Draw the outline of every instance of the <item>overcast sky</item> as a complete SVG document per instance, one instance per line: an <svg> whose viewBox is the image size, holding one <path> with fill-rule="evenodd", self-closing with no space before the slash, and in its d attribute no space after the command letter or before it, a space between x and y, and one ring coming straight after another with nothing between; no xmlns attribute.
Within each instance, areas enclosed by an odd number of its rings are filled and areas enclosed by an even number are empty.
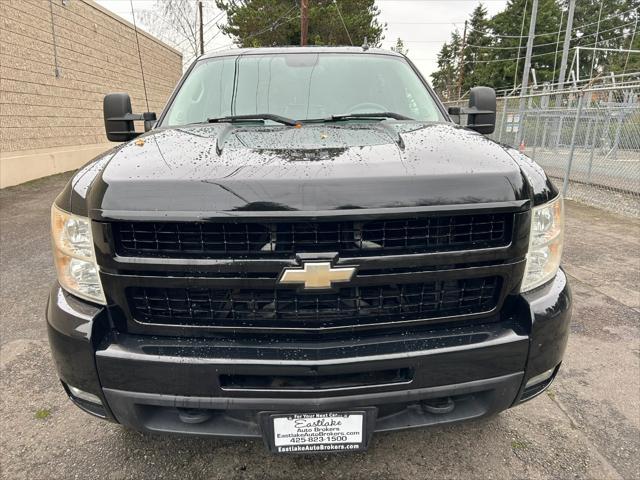
<svg viewBox="0 0 640 480"><path fill-rule="evenodd" d="M383 43L384 49L394 45L398 37L402 38L409 51L408 55L416 64L425 76L430 80L430 75L436 68L436 57L443 43L449 39L451 31L457 27L462 33L464 21L479 2L475 0L375 0L381 11L380 20L388 26ZM95 0L100 4L131 22L130 0ZM490 16L504 9L507 0L482 0ZM132 0L135 11L152 8L156 0ZM229 44L229 39L220 35L207 44L208 49L219 48ZM207 5L214 4L213 0L204 0Z"/></svg>

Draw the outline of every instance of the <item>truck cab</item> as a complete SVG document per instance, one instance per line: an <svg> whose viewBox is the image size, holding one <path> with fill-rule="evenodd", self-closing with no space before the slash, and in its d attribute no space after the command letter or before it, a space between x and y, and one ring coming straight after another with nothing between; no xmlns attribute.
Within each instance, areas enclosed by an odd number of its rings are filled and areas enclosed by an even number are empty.
<svg viewBox="0 0 640 480"><path fill-rule="evenodd" d="M52 233L58 278L51 290L46 313L51 348L63 387L76 405L93 415L146 432L262 439L273 452L319 452L364 450L373 433L459 421L491 415L534 398L549 386L560 368L569 332L571 294L562 268L563 208L561 195L539 166L516 150L487 138L495 125L495 92L483 86L471 90L469 107L447 111L410 60L400 54L372 48L303 47L230 50L202 56L188 69L157 120L153 113L132 114L129 96L120 92L104 98L106 136L119 144L78 171L52 206ZM466 127L451 121L460 114L468 116ZM137 120L145 121L145 133L134 130Z"/></svg>

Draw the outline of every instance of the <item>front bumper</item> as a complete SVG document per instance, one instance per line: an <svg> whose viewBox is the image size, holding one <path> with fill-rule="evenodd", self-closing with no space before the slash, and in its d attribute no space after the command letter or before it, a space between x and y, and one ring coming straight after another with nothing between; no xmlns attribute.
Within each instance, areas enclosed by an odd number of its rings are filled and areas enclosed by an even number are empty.
<svg viewBox="0 0 640 480"><path fill-rule="evenodd" d="M200 339L144 336L118 333L111 324L108 309L91 305L67 294L56 285L52 290L47 310L49 337L54 358L63 384L72 386L99 397L103 405L96 406L71 396L78 406L92 413L143 431L236 437L261 437L260 414L265 411L284 412L340 411L367 408L375 418L375 432L452 422L490 415L533 397L547 387L551 380L535 389L524 387L529 379L560 365L566 345L570 322L571 297L565 274L561 270L554 281L529 293L513 297L497 318L480 325L456 326L393 335L315 340L250 338L244 339L212 338ZM196 421L188 421L193 410L207 414ZM444 399L454 408L440 408Z"/></svg>

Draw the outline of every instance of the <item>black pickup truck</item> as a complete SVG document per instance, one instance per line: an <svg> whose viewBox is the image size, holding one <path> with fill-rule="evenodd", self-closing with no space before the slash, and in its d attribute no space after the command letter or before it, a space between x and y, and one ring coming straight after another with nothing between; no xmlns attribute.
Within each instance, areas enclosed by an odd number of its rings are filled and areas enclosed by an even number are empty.
<svg viewBox="0 0 640 480"><path fill-rule="evenodd" d="M493 414L536 397L550 385L560 367L568 336L572 295L560 266L563 232L563 201L540 167L519 152L483 136L494 131L496 99L492 88L472 88L468 107L446 110L412 63L404 56L374 48L323 48L236 49L202 56L187 71L157 121L154 113L133 114L128 94L105 96L104 111L108 139L122 143L78 170L52 206L53 247L58 278L51 291L46 312L51 348L64 389L75 404L91 414L146 432L260 438L274 452L352 451L364 449L374 432L454 422ZM134 121L144 120L146 133L136 133ZM465 128L451 121L461 115L467 119Z"/></svg>

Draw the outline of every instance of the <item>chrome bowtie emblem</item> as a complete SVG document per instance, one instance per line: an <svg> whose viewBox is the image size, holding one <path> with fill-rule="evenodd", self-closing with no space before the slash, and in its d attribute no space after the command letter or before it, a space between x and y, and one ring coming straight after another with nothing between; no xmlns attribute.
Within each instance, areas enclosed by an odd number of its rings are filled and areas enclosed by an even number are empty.
<svg viewBox="0 0 640 480"><path fill-rule="evenodd" d="M303 284L303 288L307 290L320 289L328 289L332 287L333 283L338 283L349 282L352 278L356 270L356 267L332 267L330 262L305 262L302 268L285 268L278 281L281 284Z"/></svg>

